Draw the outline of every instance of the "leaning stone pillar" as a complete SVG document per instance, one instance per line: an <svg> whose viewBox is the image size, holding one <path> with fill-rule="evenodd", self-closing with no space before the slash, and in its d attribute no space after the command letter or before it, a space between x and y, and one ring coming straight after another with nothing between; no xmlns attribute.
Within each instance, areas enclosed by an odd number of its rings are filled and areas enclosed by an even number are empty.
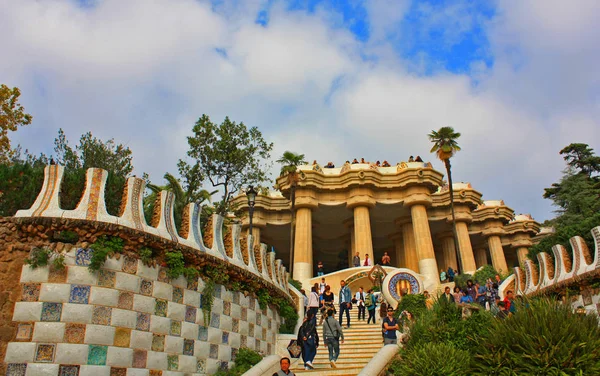
<svg viewBox="0 0 600 376"><path fill-rule="evenodd" d="M506 260L502 246L500 236L496 234L488 236L488 245L490 250L490 254L492 259L492 264L494 268L497 272L507 273L508 269Z"/></svg>
<svg viewBox="0 0 600 376"><path fill-rule="evenodd" d="M294 249L294 259L293 278L303 282L313 277L313 266L312 232L312 212L310 208L306 207L297 208L296 215L296 223Z"/></svg>
<svg viewBox="0 0 600 376"><path fill-rule="evenodd" d="M463 221L457 221L456 226L456 230L458 239L461 261L462 268L461 273L469 273L471 274L475 272L477 268L476 265L473 251L469 235L467 223Z"/></svg>
<svg viewBox="0 0 600 376"><path fill-rule="evenodd" d="M517 252L518 260L520 265L523 266L525 265L525 262L528 258L529 249L526 247L519 247L517 248Z"/></svg>
<svg viewBox="0 0 600 376"><path fill-rule="evenodd" d="M485 248L478 248L475 250L475 254L476 264L478 268L488 264L488 260L486 250Z"/></svg>

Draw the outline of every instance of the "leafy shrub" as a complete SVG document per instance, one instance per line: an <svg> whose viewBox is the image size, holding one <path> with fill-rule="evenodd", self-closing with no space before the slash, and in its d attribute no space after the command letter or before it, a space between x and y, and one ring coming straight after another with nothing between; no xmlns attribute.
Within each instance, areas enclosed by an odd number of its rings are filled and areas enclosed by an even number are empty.
<svg viewBox="0 0 600 376"><path fill-rule="evenodd" d="M478 374L493 375L567 375L600 374L600 330L596 315L580 316L573 312L570 305L552 301L546 298L527 300L524 304L518 304L516 314L503 320L493 320L489 326L489 330L480 341L481 345L475 349L474 369Z"/></svg>
<svg viewBox="0 0 600 376"><path fill-rule="evenodd" d="M64 231L59 231L55 232L52 238L53 240L54 241L72 244L76 244L79 239L79 235L76 232L68 230L62 230Z"/></svg>
<svg viewBox="0 0 600 376"><path fill-rule="evenodd" d="M248 348L240 348L234 362L234 367L228 370L219 370L214 376L239 376L243 374L251 368L262 360L262 356L257 352Z"/></svg>
<svg viewBox="0 0 600 376"><path fill-rule="evenodd" d="M290 277L288 282L298 290L301 290L302 288L302 283L299 281L291 278Z"/></svg>
<svg viewBox="0 0 600 376"><path fill-rule="evenodd" d="M99 270L104 264L104 263L109 256L112 257L116 253L121 253L124 247L124 240L118 237L113 236L109 236L103 235L96 240L90 247L93 251L89 266L89 269L91 272Z"/></svg>
<svg viewBox="0 0 600 376"><path fill-rule="evenodd" d="M144 265L148 266L152 263L154 255L154 253L152 249L148 247L142 247L139 251L140 259L144 264Z"/></svg>
<svg viewBox="0 0 600 376"><path fill-rule="evenodd" d="M398 319L402 311L407 311L411 313L414 317L418 317L422 315L427 309L426 304L426 297L422 294L408 294L403 296L396 310L395 315Z"/></svg>
<svg viewBox="0 0 600 376"><path fill-rule="evenodd" d="M183 254L180 252L165 252L165 261L168 268L166 272L167 276L171 279L175 279L182 275L184 271L185 267L185 262Z"/></svg>
<svg viewBox="0 0 600 376"><path fill-rule="evenodd" d="M31 269L35 269L39 267L43 267L48 265L52 253L53 253L50 249L44 248L34 248L30 251L29 258L25 259L25 263L29 265Z"/></svg>
<svg viewBox="0 0 600 376"><path fill-rule="evenodd" d="M467 282L470 278L471 280L473 279L473 275L466 273L462 274L460 274L455 277L454 281L456 286L460 287L461 289L466 288Z"/></svg>
<svg viewBox="0 0 600 376"><path fill-rule="evenodd" d="M488 278L490 278L495 281L495 275L499 273L494 269L492 265L485 265L476 271L473 276L473 280L480 283L481 285L485 284Z"/></svg>
<svg viewBox="0 0 600 376"><path fill-rule="evenodd" d="M425 376L429 375L434 376L443 375L454 376L462 376L467 374L470 368L471 356L468 351L458 349L446 343L427 343L422 346L411 351L401 351L401 358L393 361L388 370L395 375L405 376L411 376L416 375Z"/></svg>

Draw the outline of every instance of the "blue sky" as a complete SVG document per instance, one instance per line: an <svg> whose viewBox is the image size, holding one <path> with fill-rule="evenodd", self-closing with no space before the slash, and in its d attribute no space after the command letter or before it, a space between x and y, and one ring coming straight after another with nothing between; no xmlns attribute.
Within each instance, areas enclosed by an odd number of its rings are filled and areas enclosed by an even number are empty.
<svg viewBox="0 0 600 376"><path fill-rule="evenodd" d="M22 102L34 116L33 124L14 133L13 140L33 152L52 153L52 141L61 127L73 144L87 130L103 139L112 138L132 148L136 175L147 171L158 184L166 171L176 172L177 159L185 157L186 139L193 124L204 112L217 122L226 117L257 127L275 144L274 160L286 150L304 153L310 160L342 162L354 158L399 162L411 155L421 155L441 171L444 167L429 154L430 145L425 134L448 124L463 134L453 166L455 181L468 181L489 200L502 199L518 213L532 213L538 221L553 217L551 202L542 198L543 189L559 179L565 163L557 152L571 142L585 142L600 151L600 72L596 66L600 58L599 1L581 0L574 4L558 0L430 1L394 0L347 1L237 0L90 0L18 1L0 0L0 39L4 53L0 68L3 83L22 88Z"/></svg>

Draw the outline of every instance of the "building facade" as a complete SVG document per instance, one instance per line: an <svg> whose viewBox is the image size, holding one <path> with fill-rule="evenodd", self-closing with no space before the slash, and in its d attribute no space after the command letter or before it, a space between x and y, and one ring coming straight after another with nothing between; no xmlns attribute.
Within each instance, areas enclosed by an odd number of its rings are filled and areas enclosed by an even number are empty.
<svg viewBox="0 0 600 376"><path fill-rule="evenodd" d="M279 177L276 182L279 191L257 196L253 217L253 233L255 241L269 244L292 270L293 278L304 282L316 275L316 264L321 261L326 274L352 265L352 256L359 252L362 266L367 255L377 264L386 252L391 258L391 266L407 268L423 275L426 287L438 285L440 271L461 266L461 272L471 273L483 265L490 264L496 269L505 273L525 258L532 239L539 230L539 224L528 215L518 215L501 200L483 201L482 195L468 183L453 184L458 251L455 246L448 186L444 185L442 173L433 169L431 163L419 162L400 162L396 166L382 167L367 163L345 164L339 168L323 168L317 164L300 166L296 174ZM234 200L243 213L243 227L248 228L249 221L247 199L241 194ZM295 190L295 222L293 225L290 198ZM292 232L290 226L294 226L293 249L290 253Z"/></svg>

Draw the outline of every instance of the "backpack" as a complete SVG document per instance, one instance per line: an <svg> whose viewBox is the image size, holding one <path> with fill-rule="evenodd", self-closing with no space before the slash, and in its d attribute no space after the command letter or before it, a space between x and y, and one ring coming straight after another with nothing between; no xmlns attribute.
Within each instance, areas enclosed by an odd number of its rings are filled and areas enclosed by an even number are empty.
<svg viewBox="0 0 600 376"><path fill-rule="evenodd" d="M370 294L368 294L365 299L365 306L368 307L372 306L373 304L372 295Z"/></svg>

